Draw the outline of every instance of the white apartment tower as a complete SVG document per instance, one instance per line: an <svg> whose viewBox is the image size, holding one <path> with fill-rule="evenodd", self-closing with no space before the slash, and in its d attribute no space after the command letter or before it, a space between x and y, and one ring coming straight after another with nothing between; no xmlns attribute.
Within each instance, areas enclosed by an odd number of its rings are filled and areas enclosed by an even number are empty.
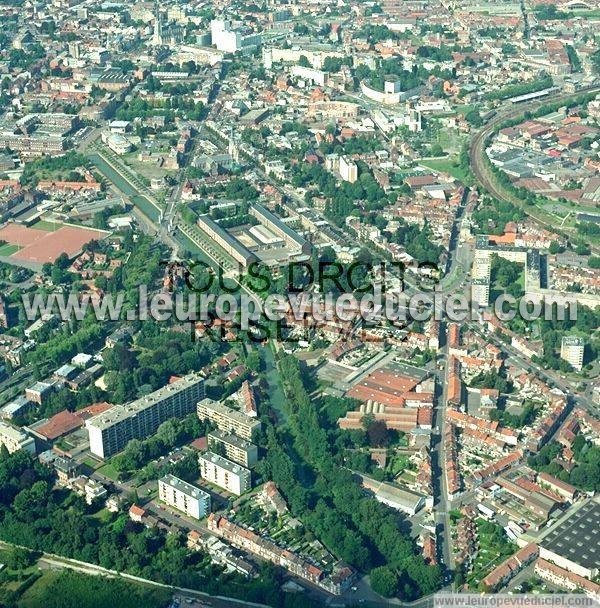
<svg viewBox="0 0 600 608"><path fill-rule="evenodd" d="M349 159L345 156L341 156L339 160L339 173L342 180L352 183L356 182L358 178L358 169L356 163Z"/></svg>
<svg viewBox="0 0 600 608"><path fill-rule="evenodd" d="M568 362L574 369L581 371L583 367L583 363L585 344L583 338L578 336L563 336L561 343L561 350L560 354L561 358Z"/></svg>
<svg viewBox="0 0 600 608"><path fill-rule="evenodd" d="M216 19L210 23L211 31L211 42L219 50L230 53L236 53L241 47L242 43L241 38L241 34L231 28L231 22L226 20Z"/></svg>

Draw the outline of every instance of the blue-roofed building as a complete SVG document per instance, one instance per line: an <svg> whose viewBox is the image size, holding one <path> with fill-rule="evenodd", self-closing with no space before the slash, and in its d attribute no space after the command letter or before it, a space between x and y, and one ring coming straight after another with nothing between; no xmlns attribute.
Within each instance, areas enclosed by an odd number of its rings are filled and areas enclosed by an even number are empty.
<svg viewBox="0 0 600 608"><path fill-rule="evenodd" d="M20 396L11 402L0 408L0 418L9 420L18 417L23 416L34 408L35 404L24 396Z"/></svg>
<svg viewBox="0 0 600 608"><path fill-rule="evenodd" d="M79 373L79 369L72 365L68 364L65 364L55 371L53 375L56 380L70 380Z"/></svg>

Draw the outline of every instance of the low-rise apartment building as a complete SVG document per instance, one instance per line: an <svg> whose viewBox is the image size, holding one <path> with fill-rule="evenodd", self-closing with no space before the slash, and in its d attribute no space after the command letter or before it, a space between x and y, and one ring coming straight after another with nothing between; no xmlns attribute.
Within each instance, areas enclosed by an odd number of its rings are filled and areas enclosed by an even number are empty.
<svg viewBox="0 0 600 608"><path fill-rule="evenodd" d="M505 584L515 576L524 568L538 557L539 553L538 547L534 543L530 543L518 551L513 555L503 562L482 580L485 587L491 591L495 591Z"/></svg>
<svg viewBox="0 0 600 608"><path fill-rule="evenodd" d="M4 423L0 423L0 444L6 447L9 453L12 453L21 449L24 449L32 454L36 454L35 440L17 428Z"/></svg>
<svg viewBox="0 0 600 608"><path fill-rule="evenodd" d="M247 416L241 412L231 408L219 402L206 398L199 402L197 406L197 413L200 420L208 420L214 423L218 429L227 433L233 433L239 437L248 441L252 440L254 433L260 429L261 425L260 421Z"/></svg>
<svg viewBox="0 0 600 608"><path fill-rule="evenodd" d="M328 575L317 565L291 550L277 545L270 539L259 535L230 521L226 518L212 513L208 518L207 525L208 531L236 547L277 565L290 573L322 588L334 595L340 595L349 588L355 574L352 568L341 562L335 565L332 573Z"/></svg>
<svg viewBox="0 0 600 608"><path fill-rule="evenodd" d="M210 514L211 504L210 496L207 492L170 474L165 476L158 481L159 493L160 500L169 505L196 519L200 519Z"/></svg>
<svg viewBox="0 0 600 608"><path fill-rule="evenodd" d="M561 588L573 591L581 589L586 595L600 601L600 585L586 578L558 566L540 557L536 562L535 567L535 573L543 579Z"/></svg>
<svg viewBox="0 0 600 608"><path fill-rule="evenodd" d="M208 446L213 452L222 453L229 459L247 468L252 468L256 463L258 459L258 451L257 446L243 439L232 433L227 433L220 430L216 430L207 433Z"/></svg>
<svg viewBox="0 0 600 608"><path fill-rule="evenodd" d="M238 496L250 489L251 485L251 474L249 470L221 456L212 452L207 452L199 456L200 473L202 478Z"/></svg>

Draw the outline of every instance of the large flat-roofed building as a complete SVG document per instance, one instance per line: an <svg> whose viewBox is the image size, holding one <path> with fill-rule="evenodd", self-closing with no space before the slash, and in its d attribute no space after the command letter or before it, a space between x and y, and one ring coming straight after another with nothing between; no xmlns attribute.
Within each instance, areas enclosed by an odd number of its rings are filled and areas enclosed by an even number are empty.
<svg viewBox="0 0 600 608"><path fill-rule="evenodd" d="M39 114L28 114L14 122L1 121L0 126L0 147L7 148L33 156L49 155L61 153L65 150L65 137L79 126L79 116L60 113L41 113Z"/></svg>
<svg viewBox="0 0 600 608"><path fill-rule="evenodd" d="M32 386L25 388L25 397L29 400L35 403L42 405L45 403L54 389L54 385L47 383L37 381Z"/></svg>
<svg viewBox="0 0 600 608"><path fill-rule="evenodd" d="M36 454L36 451L34 439L19 429L4 423L0 423L0 444L6 447L9 453L12 453L21 449L24 449L32 454Z"/></svg>
<svg viewBox="0 0 600 608"><path fill-rule="evenodd" d="M287 245L292 249L299 250L300 253L307 255L311 254L312 246L308 241L294 230L288 226L274 214L258 203L253 203L249 209L250 214L257 218L259 222L284 240Z"/></svg>
<svg viewBox="0 0 600 608"><path fill-rule="evenodd" d="M250 251L218 224L207 215L202 215L198 217L197 224L200 229L211 239L217 243L227 254L244 267L248 267L252 262L256 262L258 259L256 255Z"/></svg>
<svg viewBox="0 0 600 608"><path fill-rule="evenodd" d="M248 441L252 440L253 434L259 430L261 426L261 422L253 418L249 417L237 410L231 408L219 402L206 398L199 402L197 406L197 411L198 417L202 420L209 420L215 424L220 430L226 433L232 433Z"/></svg>
<svg viewBox="0 0 600 608"><path fill-rule="evenodd" d="M224 258L226 263L231 260L245 268L257 262L270 267L278 268L286 265L292 260L308 260L313 245L289 225L299 221L296 217L281 219L260 204L254 203L249 206L248 212L252 219L246 224L228 228L213 219L207 214L198 217L197 226L184 225L182 229L188 236L216 260Z"/></svg>
<svg viewBox="0 0 600 608"><path fill-rule="evenodd" d="M211 38L211 42L218 50L230 53L234 53L245 50L251 51L261 44L262 38L259 34L246 34L240 30L233 27L230 21L221 19L213 19L210 24Z"/></svg>
<svg viewBox="0 0 600 608"><path fill-rule="evenodd" d="M247 468L253 467L256 463L258 459L258 453L257 446L243 439L232 433L228 433L220 430L216 430L208 433L207 437L208 441L208 445L211 450L218 453L222 449L225 456L229 459Z"/></svg>
<svg viewBox="0 0 600 608"><path fill-rule="evenodd" d="M122 450L131 439L143 439L153 434L163 422L173 417L182 418L193 412L197 402L204 397L204 378L197 374L191 374L150 394L125 405L116 405L104 412L86 421L88 432L91 452L102 458L106 458Z"/></svg>
<svg viewBox="0 0 600 608"><path fill-rule="evenodd" d="M32 401L21 395L0 409L0 418L7 419L13 419L24 415L35 407L35 405Z"/></svg>
<svg viewBox="0 0 600 608"><path fill-rule="evenodd" d="M165 476L158 481L159 493L160 500L169 505L181 511L187 515L199 519L205 517L210 513L211 505L210 495L206 492L187 482L170 474Z"/></svg>
<svg viewBox="0 0 600 608"><path fill-rule="evenodd" d="M359 475L362 487L373 494L378 501L392 508L403 512L411 516L415 515L419 510L425 506L425 497L421 495L387 483L378 481L369 477L363 475Z"/></svg>
<svg viewBox="0 0 600 608"><path fill-rule="evenodd" d="M574 510L558 521L540 541L540 557L551 562L564 569L586 578L593 579L600 573L600 504L598 496L580 505Z"/></svg>
<svg viewBox="0 0 600 608"><path fill-rule="evenodd" d="M207 452L199 456L200 473L202 478L238 496L251 488L251 474L249 470L242 466L212 452Z"/></svg>

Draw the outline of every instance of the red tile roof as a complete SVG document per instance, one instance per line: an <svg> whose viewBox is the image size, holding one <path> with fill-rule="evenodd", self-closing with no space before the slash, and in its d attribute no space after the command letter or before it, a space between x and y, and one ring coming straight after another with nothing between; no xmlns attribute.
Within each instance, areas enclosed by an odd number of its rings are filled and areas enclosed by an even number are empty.
<svg viewBox="0 0 600 608"><path fill-rule="evenodd" d="M49 441L52 441L74 430L83 426L83 418L66 410L63 410L50 418L46 423L35 429L36 433L44 437Z"/></svg>

